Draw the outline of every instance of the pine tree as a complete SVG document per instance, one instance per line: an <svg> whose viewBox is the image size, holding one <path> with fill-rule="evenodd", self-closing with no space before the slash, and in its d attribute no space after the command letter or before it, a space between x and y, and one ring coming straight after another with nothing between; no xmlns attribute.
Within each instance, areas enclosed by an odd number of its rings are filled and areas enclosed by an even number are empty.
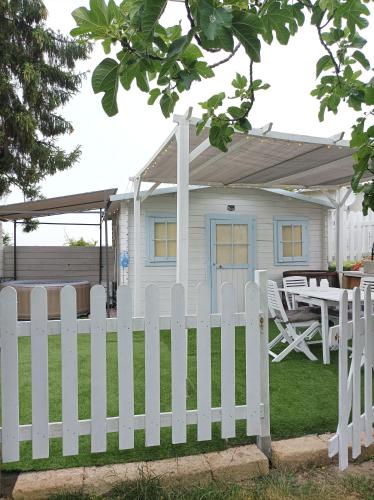
<svg viewBox="0 0 374 500"><path fill-rule="evenodd" d="M57 146L58 137L73 132L72 124L64 119L59 110L79 90L83 75L74 71L77 61L87 59L91 46L75 41L49 29L46 24L47 9L41 0L0 0L0 197L10 191L13 186L20 188L27 199L32 199L40 196L39 183L47 176L69 168L77 161L80 155L79 146L69 153Z"/></svg>

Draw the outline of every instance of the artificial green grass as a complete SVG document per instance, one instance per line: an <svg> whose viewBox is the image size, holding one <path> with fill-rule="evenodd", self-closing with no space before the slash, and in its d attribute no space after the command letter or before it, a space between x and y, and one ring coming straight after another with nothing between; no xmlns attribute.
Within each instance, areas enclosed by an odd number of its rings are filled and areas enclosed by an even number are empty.
<svg viewBox="0 0 374 500"><path fill-rule="evenodd" d="M311 362L301 353L292 353L280 363L270 363L271 432L273 440L313 433L322 433L336 430L338 414L338 377L337 352L332 352L330 365L323 365L320 345L312 347L319 361ZM80 454L73 457L63 457L61 439L50 439L50 455L49 459L31 460L31 442L21 443L21 459L18 463L3 464L3 470L35 470L159 459L224 449L230 446L253 442L253 438L245 436L245 421L238 421L236 439L224 440L220 438L220 424L213 424L213 437L211 441L198 442L196 438L196 426L189 426L187 444L171 445L171 428L161 429L161 446L148 448L144 446L144 431L136 431L134 450L118 451L118 434L108 434L108 449L106 453L90 454L90 436L80 436ZM49 336L49 374L50 422L61 421L61 383L60 340L59 336ZM24 337L19 339L20 413L20 424L31 424L31 383L30 338ZM79 419L90 419L90 335L78 335L79 373ZM115 333L107 335L107 416L118 416L117 340ZM162 331L160 335L161 352L161 411L171 411L171 377L170 332ZM144 413L144 333L134 332L135 414ZM245 369L244 328L236 328L236 404L245 404ZM196 331L190 330L188 337L188 409L196 409ZM214 407L220 406L220 329L212 329L212 402ZM275 326L270 322L270 336L275 335Z"/></svg>

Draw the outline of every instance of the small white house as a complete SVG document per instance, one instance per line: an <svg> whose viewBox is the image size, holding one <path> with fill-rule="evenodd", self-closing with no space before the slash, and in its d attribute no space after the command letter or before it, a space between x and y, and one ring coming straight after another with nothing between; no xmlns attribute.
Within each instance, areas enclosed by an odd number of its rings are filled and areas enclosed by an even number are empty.
<svg viewBox="0 0 374 500"><path fill-rule="evenodd" d="M321 199L279 189L224 188L191 188L189 197L189 310L194 311L196 304L196 285L202 281L208 281L212 291L212 311L220 308L218 288L222 282L229 281L235 284L238 310L244 310L244 285L253 275L255 269L267 269L271 279L280 279L286 269L327 269L327 217L331 204ZM134 212L133 193L113 196L117 209L112 216L115 242L114 246L117 250L117 284L128 284L134 289L134 254L139 251L141 260L141 289L140 313L143 314L143 303L144 287L151 282L160 286L160 305L162 314L168 314L170 305L170 288L176 281L176 221L177 201L175 187L156 190L141 204L141 243L139 249L134 246Z"/></svg>

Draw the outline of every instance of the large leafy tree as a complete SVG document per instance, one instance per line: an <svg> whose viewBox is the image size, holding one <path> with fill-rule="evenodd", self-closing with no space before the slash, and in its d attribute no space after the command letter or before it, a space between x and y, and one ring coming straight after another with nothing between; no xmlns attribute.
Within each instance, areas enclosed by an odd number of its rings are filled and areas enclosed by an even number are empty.
<svg viewBox="0 0 374 500"><path fill-rule="evenodd" d="M26 198L31 199L39 196L39 182L47 176L66 169L73 165L79 157L80 152L78 147L68 154L56 144L60 135L73 132L72 125L61 116L60 109L79 89L83 75L77 74L74 70L76 62L87 58L90 48L88 44L83 44L69 37L65 37L46 27L47 9L41 0L0 0L0 196L10 191L13 185L19 187Z"/></svg>
<svg viewBox="0 0 374 500"><path fill-rule="evenodd" d="M267 89L269 85L255 78L256 67L261 61L262 43L272 44L275 39L281 44L287 45L291 37L295 36L306 21L311 24L321 45L321 57L316 63L317 86L311 93L320 101L319 119L323 121L326 111L336 113L344 102L358 113L357 120L353 125L351 145L355 148L352 186L355 191L365 191L363 210L374 209L374 182L360 182L368 172L374 175L374 126L371 121L374 114L374 80L370 63L364 50L366 43L363 33L369 24L370 12L364 0L183 0L188 29L183 32L181 25L164 26L162 16L170 0L124 0L119 4L112 0L90 0L90 8L81 7L72 12L77 25L71 34L87 41L100 40L107 55L96 68L91 78L94 93L104 93L102 105L109 117L117 113L117 93L120 85L127 91L134 83L142 91L149 94L148 103L153 104L158 101L166 118L170 116L181 93L189 90L194 83L214 77L214 70L234 57L241 46L248 56L248 70L246 74L237 73L232 82L233 89L220 91L201 104L203 112L201 120L197 127L200 131L210 119L210 142L223 151L227 151L235 130L246 133L251 129L250 116L257 92ZM215 53L217 60L212 64L208 63L207 53ZM112 48L116 50L116 57L110 57Z"/></svg>

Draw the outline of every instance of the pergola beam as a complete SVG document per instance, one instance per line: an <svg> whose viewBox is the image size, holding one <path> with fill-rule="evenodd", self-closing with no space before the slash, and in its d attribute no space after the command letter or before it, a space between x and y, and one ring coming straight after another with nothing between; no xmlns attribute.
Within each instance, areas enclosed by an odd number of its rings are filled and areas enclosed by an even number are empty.
<svg viewBox="0 0 374 500"><path fill-rule="evenodd" d="M141 202L144 202L157 188L161 183L159 182L155 182L146 192L140 195ZM140 185L139 188L140 190ZM138 195L139 197L139 194Z"/></svg>

